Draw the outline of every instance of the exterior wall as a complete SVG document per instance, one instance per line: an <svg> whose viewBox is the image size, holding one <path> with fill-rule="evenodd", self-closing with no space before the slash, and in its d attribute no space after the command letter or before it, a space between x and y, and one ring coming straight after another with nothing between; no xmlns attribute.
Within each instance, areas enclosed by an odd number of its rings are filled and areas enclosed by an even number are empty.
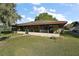
<svg viewBox="0 0 79 59"><path fill-rule="evenodd" d="M58 24L54 25L49 25L51 24L47 25L37 25L25 26L18 26L16 27L17 31L26 31L28 29L29 32L37 32L50 33L57 33L57 32L61 27L62 29L64 25L56 25Z"/></svg>
<svg viewBox="0 0 79 59"><path fill-rule="evenodd" d="M49 33L53 33L55 29L55 32L59 27L59 25L54 26L56 25L40 25L38 26L28 26L29 32L40 32Z"/></svg>

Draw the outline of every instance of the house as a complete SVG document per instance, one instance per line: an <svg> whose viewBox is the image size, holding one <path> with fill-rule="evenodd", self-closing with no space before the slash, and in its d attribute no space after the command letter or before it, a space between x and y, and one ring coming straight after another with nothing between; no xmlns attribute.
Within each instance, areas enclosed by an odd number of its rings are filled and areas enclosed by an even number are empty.
<svg viewBox="0 0 79 59"><path fill-rule="evenodd" d="M76 22L75 26L71 28L70 29L70 33L75 34L73 35L78 35L79 37L79 22Z"/></svg>
<svg viewBox="0 0 79 59"><path fill-rule="evenodd" d="M58 29L62 29L63 27L67 22L65 21L35 21L31 22L25 23L13 25L12 28L13 31L24 31L28 30L28 32L35 32L48 33L55 33Z"/></svg>

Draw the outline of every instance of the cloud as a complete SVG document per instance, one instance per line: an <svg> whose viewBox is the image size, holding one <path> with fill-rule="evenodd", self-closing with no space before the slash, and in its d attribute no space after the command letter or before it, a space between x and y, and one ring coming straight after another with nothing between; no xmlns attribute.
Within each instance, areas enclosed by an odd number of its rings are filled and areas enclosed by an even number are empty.
<svg viewBox="0 0 79 59"><path fill-rule="evenodd" d="M67 21L68 23L72 23L72 20L68 19L62 14L54 13L48 12L48 14L49 14L56 18L57 19L59 20L57 21Z"/></svg>
<svg viewBox="0 0 79 59"><path fill-rule="evenodd" d="M25 18L29 21L27 22L31 21L34 21L34 19L30 17Z"/></svg>
<svg viewBox="0 0 79 59"><path fill-rule="evenodd" d="M71 7L75 5L72 3L61 3L63 4L59 4L65 6L66 7L70 6Z"/></svg>
<svg viewBox="0 0 79 59"><path fill-rule="evenodd" d="M60 21L66 21L67 20L65 16L62 14L55 13L49 12L47 13L51 15L54 17L55 17Z"/></svg>
<svg viewBox="0 0 79 59"><path fill-rule="evenodd" d="M34 5L41 5L41 3L31 3Z"/></svg>
<svg viewBox="0 0 79 59"><path fill-rule="evenodd" d="M22 19L23 18L27 17L25 15L21 15Z"/></svg>
<svg viewBox="0 0 79 59"><path fill-rule="evenodd" d="M48 12L48 11L51 12L56 12L56 10L54 9L47 9L44 7L38 7L34 6L33 9L35 12L41 13Z"/></svg>
<svg viewBox="0 0 79 59"><path fill-rule="evenodd" d="M79 6L79 3L75 3L75 4Z"/></svg>
<svg viewBox="0 0 79 59"><path fill-rule="evenodd" d="M75 20L73 18L73 22L71 19L70 22L71 23L77 21L79 22L79 18Z"/></svg>
<svg viewBox="0 0 79 59"><path fill-rule="evenodd" d="M25 17L20 20L17 20L17 24L22 23L31 22L29 21L34 21L34 19L30 17L26 17L22 16Z"/></svg>
<svg viewBox="0 0 79 59"><path fill-rule="evenodd" d="M50 12L56 12L56 10L54 9L49 9Z"/></svg>
<svg viewBox="0 0 79 59"><path fill-rule="evenodd" d="M47 12L48 14L54 16L52 17L56 17L59 21L68 21L68 19L66 19L66 17L62 14L58 13L54 13L57 11L54 9L47 9L43 7L38 7L40 8L33 6L35 7L33 7L35 12L37 12L37 15L41 13Z"/></svg>
<svg viewBox="0 0 79 59"><path fill-rule="evenodd" d="M74 6L79 6L79 3L62 3L61 5L73 7Z"/></svg>
<svg viewBox="0 0 79 59"><path fill-rule="evenodd" d="M42 7L36 7L34 6L33 8L35 12L41 13L46 12L47 12L46 8Z"/></svg>
<svg viewBox="0 0 79 59"><path fill-rule="evenodd" d="M48 14L49 14L56 18L57 19L59 20L57 21L68 21L66 22L71 23L74 22L70 19L68 19L62 14L56 13L48 12Z"/></svg>
<svg viewBox="0 0 79 59"><path fill-rule="evenodd" d="M69 21L70 24L71 22L71 21L67 19L64 15L60 13L56 13L56 10L54 9L48 9L44 7L43 6L39 7L34 6L33 9L32 13L36 14L35 13L38 15L41 13L47 12L48 14L54 16L52 17L56 17L59 21ZM21 22L25 22L26 19L26 22L34 21L34 18L30 17L26 17L25 15L21 15L22 19Z"/></svg>

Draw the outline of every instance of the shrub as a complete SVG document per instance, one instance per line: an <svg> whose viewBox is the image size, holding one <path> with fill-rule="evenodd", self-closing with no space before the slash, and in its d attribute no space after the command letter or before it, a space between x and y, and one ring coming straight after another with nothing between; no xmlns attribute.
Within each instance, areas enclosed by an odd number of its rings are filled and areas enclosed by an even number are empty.
<svg viewBox="0 0 79 59"><path fill-rule="evenodd" d="M13 33L13 31L3 31L0 33L6 34Z"/></svg>

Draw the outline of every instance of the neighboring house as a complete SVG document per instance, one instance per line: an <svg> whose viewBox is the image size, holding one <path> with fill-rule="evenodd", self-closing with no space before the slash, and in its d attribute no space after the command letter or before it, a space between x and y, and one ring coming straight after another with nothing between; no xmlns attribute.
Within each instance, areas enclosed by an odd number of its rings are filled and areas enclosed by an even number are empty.
<svg viewBox="0 0 79 59"><path fill-rule="evenodd" d="M58 29L60 32L60 28L61 30L67 22L65 21L35 21L31 22L25 23L13 25L12 28L13 31L25 31L26 30L30 32L35 32L48 33L57 33Z"/></svg>
<svg viewBox="0 0 79 59"><path fill-rule="evenodd" d="M79 23L78 21L77 25L70 29L70 31L72 34L79 35Z"/></svg>
<svg viewBox="0 0 79 59"><path fill-rule="evenodd" d="M71 27L70 31L73 31L78 33L79 31L79 26L76 26L72 28Z"/></svg>

